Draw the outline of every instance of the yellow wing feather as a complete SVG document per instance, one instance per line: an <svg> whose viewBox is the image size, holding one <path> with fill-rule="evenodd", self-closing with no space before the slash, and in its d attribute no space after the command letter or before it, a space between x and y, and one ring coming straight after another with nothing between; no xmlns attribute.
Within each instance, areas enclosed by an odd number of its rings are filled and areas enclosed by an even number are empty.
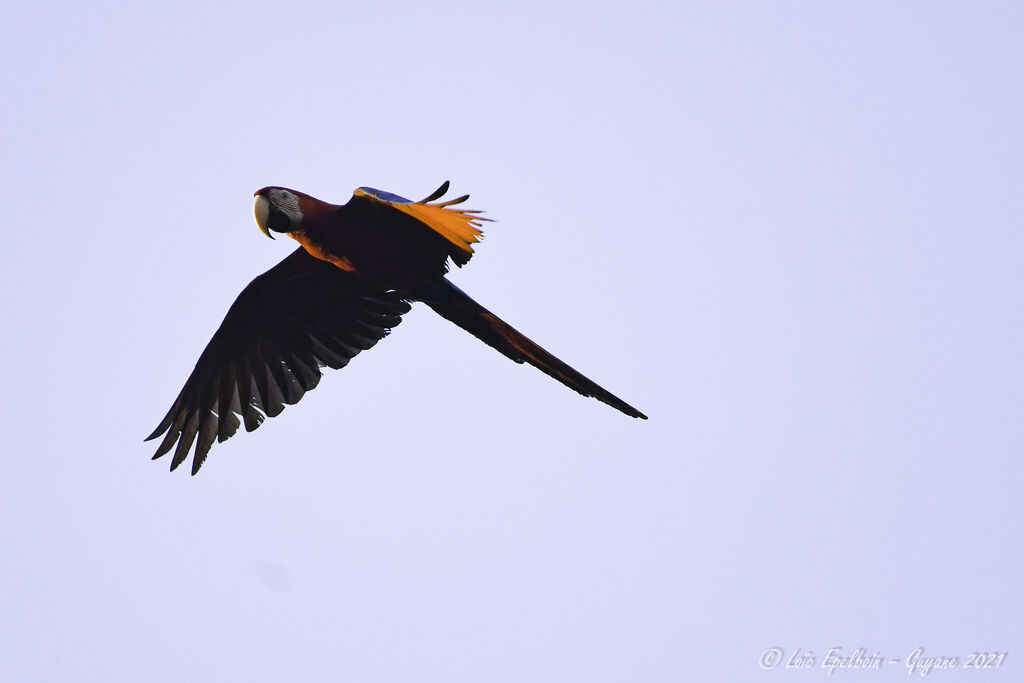
<svg viewBox="0 0 1024 683"><path fill-rule="evenodd" d="M483 233L480 227L481 222L492 220L478 216L480 211L450 208L454 205L465 201L468 195L444 202L428 203L432 200L439 198L447 189L447 181L441 188L426 199L415 202L393 201L369 191L369 188L359 188L354 192L355 196L365 197L388 205L411 216L439 234L456 247L468 254L472 254L474 250L471 245L480 241Z"/></svg>

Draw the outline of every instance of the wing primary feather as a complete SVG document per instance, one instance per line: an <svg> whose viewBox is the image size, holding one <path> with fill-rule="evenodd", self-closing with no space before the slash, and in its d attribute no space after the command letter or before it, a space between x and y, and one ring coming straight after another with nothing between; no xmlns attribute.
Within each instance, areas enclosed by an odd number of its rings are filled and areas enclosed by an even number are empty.
<svg viewBox="0 0 1024 683"><path fill-rule="evenodd" d="M206 458L208 453L216 438L218 431L218 426L223 408L219 403L219 398L215 398L218 388L214 387L211 391L212 402L203 409L197 434L197 439L192 468L192 475L196 474L202 463Z"/></svg>
<svg viewBox="0 0 1024 683"><path fill-rule="evenodd" d="M326 342L321 341L319 337L312 336L312 349L318 361L333 369L339 369L347 364L349 360L352 356L342 353L340 349L335 349L330 341L330 337L324 337L329 340Z"/></svg>
<svg viewBox="0 0 1024 683"><path fill-rule="evenodd" d="M283 411L286 400L284 392L276 380L270 362L265 366L266 378L266 384L268 391L267 415L270 417L275 417Z"/></svg>
<svg viewBox="0 0 1024 683"><path fill-rule="evenodd" d="M172 460L170 469L173 471L186 459L197 434L198 412L194 410L190 409L176 448Z"/></svg>
<svg viewBox="0 0 1024 683"><path fill-rule="evenodd" d="M179 437L189 414L189 410L184 399L185 389L183 389L181 395L175 405L175 417L168 430L166 435L152 458L157 459L170 451Z"/></svg>
<svg viewBox="0 0 1024 683"><path fill-rule="evenodd" d="M275 354L269 363L271 375L282 394L283 402L289 405L296 403L302 395L300 384L281 358Z"/></svg>
<svg viewBox="0 0 1024 683"><path fill-rule="evenodd" d="M234 362L230 373L226 373L222 381L221 395L219 401L221 409L219 415L220 423L217 436L217 441L222 442L234 435L241 423L237 416L242 414L238 388L239 362Z"/></svg>
<svg viewBox="0 0 1024 683"><path fill-rule="evenodd" d="M169 430L155 453L152 457L153 460L157 459L168 453L181 433L181 428Z"/></svg>
<svg viewBox="0 0 1024 683"><path fill-rule="evenodd" d="M339 355L347 359L353 358L363 350L359 346L348 341L344 337L346 333L342 333L332 337L327 343L332 350Z"/></svg>
<svg viewBox="0 0 1024 683"><path fill-rule="evenodd" d="M418 203L426 203L432 201L441 197L448 191L450 183L446 179L435 191L425 198Z"/></svg>
<svg viewBox="0 0 1024 683"><path fill-rule="evenodd" d="M285 356L285 361L292 373L296 378L303 393L316 387L320 379L321 374L317 365L312 356L307 356L305 353L293 352Z"/></svg>
<svg viewBox="0 0 1024 683"><path fill-rule="evenodd" d="M171 427L181 401L180 393L179 396L166 415L156 428L144 441L149 441L158 437Z"/></svg>
<svg viewBox="0 0 1024 683"><path fill-rule="evenodd" d="M251 433L263 422L262 403L254 384L254 380L249 355L245 353L239 361L239 376L238 395L242 410L243 423L246 431Z"/></svg>
<svg viewBox="0 0 1024 683"><path fill-rule="evenodd" d="M270 384L270 371L266 360L262 352L261 344L257 344L252 350L252 357L251 365L254 382L261 409L269 416L273 417L281 411L279 409L275 413L274 402L271 395Z"/></svg>

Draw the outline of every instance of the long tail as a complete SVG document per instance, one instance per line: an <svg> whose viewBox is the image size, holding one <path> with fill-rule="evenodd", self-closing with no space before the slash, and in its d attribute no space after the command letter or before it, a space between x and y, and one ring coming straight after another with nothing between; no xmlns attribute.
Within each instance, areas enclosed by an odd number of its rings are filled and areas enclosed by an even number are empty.
<svg viewBox="0 0 1024 683"><path fill-rule="evenodd" d="M530 340L472 299L448 280L444 278L439 285L420 298L437 313L475 336L517 363L528 363L583 395L593 397L632 417L647 419L645 415L584 376Z"/></svg>

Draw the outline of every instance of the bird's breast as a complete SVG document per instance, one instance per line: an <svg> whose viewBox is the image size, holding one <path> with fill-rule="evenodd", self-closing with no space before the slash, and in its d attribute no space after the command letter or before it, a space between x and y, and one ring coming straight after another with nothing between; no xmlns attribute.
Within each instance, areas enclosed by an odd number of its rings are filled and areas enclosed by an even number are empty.
<svg viewBox="0 0 1024 683"><path fill-rule="evenodd" d="M359 271L346 256L336 254L320 242L311 237L305 230L297 229L289 232L288 234L302 245L308 253L317 258L331 263L342 269L354 273Z"/></svg>
<svg viewBox="0 0 1024 683"><path fill-rule="evenodd" d="M440 279L445 274L447 253L429 231L411 230L403 223L397 227L374 220L330 221L304 221L304 225L288 233L312 255L384 288L404 292L411 292L424 282Z"/></svg>

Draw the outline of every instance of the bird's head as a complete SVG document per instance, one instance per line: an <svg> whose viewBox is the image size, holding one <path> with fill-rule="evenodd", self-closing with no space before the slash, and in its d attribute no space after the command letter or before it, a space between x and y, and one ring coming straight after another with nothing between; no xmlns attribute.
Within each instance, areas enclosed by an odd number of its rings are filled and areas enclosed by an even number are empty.
<svg viewBox="0 0 1024 683"><path fill-rule="evenodd" d="M273 239L271 232L287 233L299 227L303 221L302 201L305 195L289 189L277 187L267 187L255 192L254 214L256 222L259 228L264 234Z"/></svg>

